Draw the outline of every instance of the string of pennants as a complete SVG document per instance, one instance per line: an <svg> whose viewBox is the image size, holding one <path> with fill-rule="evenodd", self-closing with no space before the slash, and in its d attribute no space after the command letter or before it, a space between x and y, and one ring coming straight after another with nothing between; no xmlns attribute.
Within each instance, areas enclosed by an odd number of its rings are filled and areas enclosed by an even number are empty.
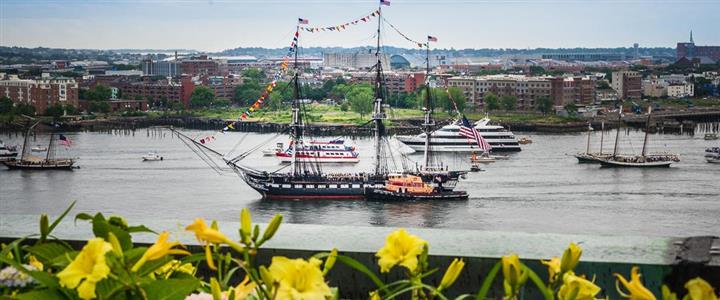
<svg viewBox="0 0 720 300"><path fill-rule="evenodd" d="M207 137L200 138L199 141L201 144L205 144L215 140L216 139L215 136L205 136Z"/></svg>
<svg viewBox="0 0 720 300"><path fill-rule="evenodd" d="M296 31L287 53L284 57L280 67L273 76L273 80L266 86L261 95L241 116L241 119L244 120L251 116L253 112L258 111L269 95L277 85L277 82L281 77L288 69L290 57L294 54L296 46L299 36L299 31ZM226 126L224 130L234 129L234 121Z"/></svg>
<svg viewBox="0 0 720 300"><path fill-rule="evenodd" d="M401 36L408 41L415 44L420 48L428 46L427 43L424 43L416 41L410 38L406 35L404 34L392 24L389 22L383 16L383 21L387 24L393 29ZM430 41L433 41L430 36L428 37ZM433 40L436 41L436 40L437 39Z"/></svg>
<svg viewBox="0 0 720 300"><path fill-rule="evenodd" d="M317 32L336 31L340 31L348 29L352 26L356 26L356 25L368 22L373 18L380 16L380 10L378 9L367 15L361 18L348 22L334 26L322 27L313 27L301 26L299 30L304 30L313 33ZM302 24L306 24L308 23L301 23Z"/></svg>

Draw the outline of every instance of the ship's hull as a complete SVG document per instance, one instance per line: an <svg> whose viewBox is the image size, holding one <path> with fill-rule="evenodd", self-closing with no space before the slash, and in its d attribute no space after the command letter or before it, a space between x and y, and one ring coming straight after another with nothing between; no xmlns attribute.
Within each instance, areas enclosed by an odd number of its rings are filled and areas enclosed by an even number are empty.
<svg viewBox="0 0 720 300"><path fill-rule="evenodd" d="M376 188L367 188L365 191L365 198L369 201L386 201L390 202L405 201L434 201L467 200L469 195L464 191L452 192L436 192L428 194L399 193Z"/></svg>
<svg viewBox="0 0 720 300"><path fill-rule="evenodd" d="M10 169L40 170L73 170L74 161L70 160L66 161L48 162L38 163L30 163L17 160L13 160L9 161L2 161L2 163Z"/></svg>
<svg viewBox="0 0 720 300"><path fill-rule="evenodd" d="M579 164L580 163L598 164L603 160L607 159L611 157L611 155L599 155L583 153L579 153L574 156L578 159Z"/></svg>
<svg viewBox="0 0 720 300"><path fill-rule="evenodd" d="M430 144L430 152L468 152L479 151L479 148L476 144L468 142L466 138L451 138L432 137ZM488 142L491 146L493 152L514 152L521 151L521 147L515 139L509 139L500 141L488 139ZM415 136L396 136L397 140L414 150L417 151L423 152L425 148L425 140L423 137Z"/></svg>
<svg viewBox="0 0 720 300"><path fill-rule="evenodd" d="M609 167L632 168L665 168L669 167L674 162L670 161L665 161L645 162L639 163L641 162L626 162L610 160L601 160L600 163L602 167Z"/></svg>

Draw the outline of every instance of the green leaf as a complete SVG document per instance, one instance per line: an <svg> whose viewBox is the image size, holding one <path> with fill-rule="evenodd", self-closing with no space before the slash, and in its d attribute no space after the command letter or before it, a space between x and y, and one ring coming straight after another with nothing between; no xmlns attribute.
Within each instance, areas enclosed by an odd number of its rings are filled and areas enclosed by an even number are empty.
<svg viewBox="0 0 720 300"><path fill-rule="evenodd" d="M127 250L132 249L133 245L132 243L132 239L129 233L119 227L112 225L108 225L109 230L116 236L123 250Z"/></svg>
<svg viewBox="0 0 720 300"><path fill-rule="evenodd" d="M98 213L93 217L92 221L93 227L92 229L95 236L98 237L107 238L109 230L109 224L102 214Z"/></svg>
<svg viewBox="0 0 720 300"><path fill-rule="evenodd" d="M164 257L164 258L152 261L150 261L146 263L137 271L140 276L144 276L151 273L152 272L163 266L169 262L173 260L173 258L169 256Z"/></svg>
<svg viewBox="0 0 720 300"><path fill-rule="evenodd" d="M352 258L342 255L337 255L337 261L341 262L350 267L366 275L375 283L378 288L383 288L384 286L383 282L371 271L364 265L356 260Z"/></svg>
<svg viewBox="0 0 720 300"><path fill-rule="evenodd" d="M35 256L44 263L50 262L57 257L73 250L61 244L53 242L46 243L32 246L26 248L25 250Z"/></svg>
<svg viewBox="0 0 720 300"><path fill-rule="evenodd" d="M66 209L50 226L48 230L48 236L53 231L55 227L59 224L70 211L74 206L76 203L76 201L73 201Z"/></svg>
<svg viewBox="0 0 720 300"><path fill-rule="evenodd" d="M157 234L158 233L150 229L144 225L138 225L136 226L129 226L127 230L130 233L144 232L153 233Z"/></svg>
<svg viewBox="0 0 720 300"><path fill-rule="evenodd" d="M68 299L61 293L55 289L45 289L43 290L35 290L25 293L17 295L14 299L25 300L35 300L58 299Z"/></svg>
<svg viewBox="0 0 720 300"><path fill-rule="evenodd" d="M490 288L502 265L502 261L498 261L490 271L482 282L481 287L476 297L476 300L484 300L487 298L486 296L490 289Z"/></svg>
<svg viewBox="0 0 720 300"><path fill-rule="evenodd" d="M83 220L87 221L89 220L93 220L93 216L90 215L86 213L80 213L76 215L75 220L76 222L79 218L79 220Z"/></svg>
<svg viewBox="0 0 720 300"><path fill-rule="evenodd" d="M193 279L189 280L181 279L170 279L166 280L157 280L142 286L143 289L146 293L148 299L165 300L183 300L188 295L200 286L199 280Z"/></svg>
<svg viewBox="0 0 720 300"><path fill-rule="evenodd" d="M524 271L535 284L540 291L543 295L545 299L546 300L553 300L554 298L553 294L550 291L544 283L539 277L536 273L526 266L527 265L522 264L522 269L523 267Z"/></svg>

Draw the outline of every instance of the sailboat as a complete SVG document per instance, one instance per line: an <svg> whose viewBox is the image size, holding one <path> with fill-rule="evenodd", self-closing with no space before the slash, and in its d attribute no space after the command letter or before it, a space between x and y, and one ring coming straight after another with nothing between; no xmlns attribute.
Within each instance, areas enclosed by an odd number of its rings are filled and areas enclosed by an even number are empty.
<svg viewBox="0 0 720 300"><path fill-rule="evenodd" d="M648 117L646 123L646 127L644 141L641 154L639 155L618 155L618 145L620 128L618 127L613 154L609 158L600 160L602 167L635 167L639 168L662 167L668 167L675 162L679 162L679 157L677 154L671 153L647 154L647 146L649 135L650 123L652 116L652 111L651 107L648 107ZM622 109L621 107L620 113L622 113Z"/></svg>
<svg viewBox="0 0 720 300"><path fill-rule="evenodd" d="M574 155L578 160L579 163L600 163L600 160L607 159L612 155L608 154L603 154L604 130L604 121L601 124L600 150L601 151L592 154L590 151L590 147L591 133L593 130L590 124L589 125L587 140L587 145L585 153L578 153Z"/></svg>
<svg viewBox="0 0 720 300"><path fill-rule="evenodd" d="M49 144L47 148L47 152L44 158L36 156L30 154L29 143L29 138L34 127L40 123L38 121L31 126L29 126L24 138L22 154L19 160L14 160L2 161L2 163L10 169L27 169L36 170L59 169L71 170L76 160L69 158L65 158L61 159L55 158L57 140L55 134L51 132Z"/></svg>

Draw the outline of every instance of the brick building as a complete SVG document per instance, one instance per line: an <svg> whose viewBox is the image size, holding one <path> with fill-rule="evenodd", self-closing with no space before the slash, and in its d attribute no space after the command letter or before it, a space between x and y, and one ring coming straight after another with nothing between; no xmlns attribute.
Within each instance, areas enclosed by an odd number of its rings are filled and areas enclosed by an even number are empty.
<svg viewBox="0 0 720 300"><path fill-rule="evenodd" d="M123 98L130 99L137 99L153 101L166 100L170 102L177 101L183 104L184 107L188 108L190 104L190 98L195 86L195 84L190 76L182 76L179 81L170 80L172 81L165 80L151 81L147 78L139 82L123 82L114 87L120 88Z"/></svg>
<svg viewBox="0 0 720 300"><path fill-rule="evenodd" d="M195 76L195 75L218 76L225 76L229 73L227 61L219 60L214 60L209 58L205 55L201 55L203 56L194 57L190 59L181 60L180 65L181 73L190 75Z"/></svg>
<svg viewBox="0 0 720 300"><path fill-rule="evenodd" d="M43 77L39 79L20 79L15 75L6 76L0 73L0 97L3 96L7 97L15 103L22 103L31 105L35 108L36 112L41 114L45 112L49 106L57 104L73 106L78 108L78 84L73 78L55 77Z"/></svg>
<svg viewBox="0 0 720 300"><path fill-rule="evenodd" d="M419 87L423 85L425 81L425 77L424 73L409 73L385 72L384 76L386 88L389 95L397 95L415 92ZM376 79L374 73L362 72L364 73L357 73L351 74L351 82L356 83L363 83L373 85Z"/></svg>
<svg viewBox="0 0 720 300"><path fill-rule="evenodd" d="M690 42L681 42L677 43L676 52L676 59L680 60L682 58L689 58L687 59L706 57L711 59L715 61L720 61L720 46L699 46L695 45L691 30L690 35Z"/></svg>
<svg viewBox="0 0 720 300"><path fill-rule="evenodd" d="M233 98L235 91L236 87L243 83L241 76L229 76L225 77L221 76L210 76L203 79L202 82L203 86L208 87L214 91L215 98L220 98L229 100Z"/></svg>
<svg viewBox="0 0 720 300"><path fill-rule="evenodd" d="M641 99L642 85L642 79L641 75L637 72L633 71L620 71L616 72L612 72L612 82L611 86L618 94L618 98L621 100L637 100Z"/></svg>

